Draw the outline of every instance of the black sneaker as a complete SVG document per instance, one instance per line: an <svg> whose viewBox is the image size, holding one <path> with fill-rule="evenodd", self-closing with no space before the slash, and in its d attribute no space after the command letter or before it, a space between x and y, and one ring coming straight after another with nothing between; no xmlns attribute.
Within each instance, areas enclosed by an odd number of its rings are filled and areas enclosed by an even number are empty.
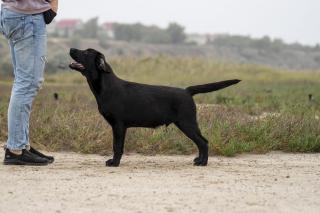
<svg viewBox="0 0 320 213"><path fill-rule="evenodd" d="M54 162L54 158L53 156L49 156L45 155L32 147L31 146L29 151L34 154L42 158L43 158L47 159L49 163L53 163Z"/></svg>
<svg viewBox="0 0 320 213"><path fill-rule="evenodd" d="M47 159L43 158L40 157L34 154L33 154L27 150L26 149L22 150L22 154L21 155L17 155L13 153L10 152L9 149L6 149L5 152L4 165L24 165L37 166L41 166L48 165L49 161Z"/></svg>

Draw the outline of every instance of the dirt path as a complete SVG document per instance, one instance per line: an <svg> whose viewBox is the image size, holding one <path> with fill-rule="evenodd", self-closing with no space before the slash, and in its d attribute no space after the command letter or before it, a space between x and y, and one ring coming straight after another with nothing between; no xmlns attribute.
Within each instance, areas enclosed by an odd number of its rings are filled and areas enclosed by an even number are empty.
<svg viewBox="0 0 320 213"><path fill-rule="evenodd" d="M244 155L235 158L211 157L209 166L204 168L198 168L191 165L192 156L160 156L148 157L136 155L124 156L121 168L106 168L104 164L105 158L100 156L63 153L55 153L56 163L47 167L11 167L0 165L0 212L158 212L291 212L320 212L320 154L307 155L303 154L295 154L273 153L265 155ZM3 151L0 155L2 161Z"/></svg>

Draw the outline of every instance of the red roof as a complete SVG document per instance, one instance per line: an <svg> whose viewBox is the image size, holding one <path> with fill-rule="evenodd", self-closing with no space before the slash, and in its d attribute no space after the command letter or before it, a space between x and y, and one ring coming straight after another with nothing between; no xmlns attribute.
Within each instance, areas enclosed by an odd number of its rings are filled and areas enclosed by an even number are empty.
<svg viewBox="0 0 320 213"><path fill-rule="evenodd" d="M56 23L56 27L62 29L68 28L72 28L76 27L80 22L81 24L81 20L77 19L65 19L61 20Z"/></svg>

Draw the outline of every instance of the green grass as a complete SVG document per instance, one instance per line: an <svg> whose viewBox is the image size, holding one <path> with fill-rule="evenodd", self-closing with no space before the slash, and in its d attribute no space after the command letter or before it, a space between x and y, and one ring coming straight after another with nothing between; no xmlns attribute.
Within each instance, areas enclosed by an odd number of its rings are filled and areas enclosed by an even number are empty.
<svg viewBox="0 0 320 213"><path fill-rule="evenodd" d="M320 104L308 102L308 94L313 94L316 100L320 101L320 72L302 71L283 71L252 65L245 65L213 61L204 59L174 58L161 57L140 59L130 58L117 58L110 61L117 75L127 80L151 84L157 84L182 87L228 79L238 78L244 80L239 84L221 91L195 97L196 103L212 105L201 105L198 110L198 116L199 124L204 136L209 139L210 154L233 156L240 153L265 153L272 150L280 150L288 152L306 152L311 153L320 151L320 119ZM82 76L75 72L68 72L46 77L46 83L34 103L30 128L31 142L38 147L56 151L73 151L85 153L97 153L104 154L112 152L112 137L110 128L98 113L94 98ZM125 148L127 152L135 152L145 154L189 154L198 152L195 145L173 126L154 129L130 129L127 135ZM11 86L10 82L0 82L0 141L5 141L7 136L6 119L8 101ZM53 92L59 92L60 101L53 101ZM258 117L264 113L278 113L273 116Z"/></svg>

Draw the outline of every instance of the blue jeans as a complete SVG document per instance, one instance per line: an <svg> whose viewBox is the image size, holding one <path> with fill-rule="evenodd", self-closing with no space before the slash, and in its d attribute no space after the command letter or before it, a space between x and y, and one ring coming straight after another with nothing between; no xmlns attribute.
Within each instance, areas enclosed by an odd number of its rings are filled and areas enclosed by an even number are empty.
<svg viewBox="0 0 320 213"><path fill-rule="evenodd" d="M29 146L29 120L31 111L32 103L44 79L43 77L46 60L47 37L46 30L46 26L42 14L30 15L15 12L5 9L1 9L1 18L0 18L2 30L3 33L7 39L10 47L14 74L14 79L8 111L8 135L7 148L11 150L21 150Z"/></svg>

